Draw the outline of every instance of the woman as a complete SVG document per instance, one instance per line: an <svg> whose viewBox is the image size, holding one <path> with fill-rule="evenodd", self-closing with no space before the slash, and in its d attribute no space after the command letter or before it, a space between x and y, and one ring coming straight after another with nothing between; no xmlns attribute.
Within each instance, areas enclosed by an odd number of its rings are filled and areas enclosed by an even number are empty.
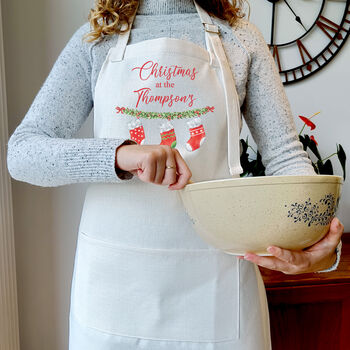
<svg viewBox="0 0 350 350"><path fill-rule="evenodd" d="M306 251L296 252L270 247L271 257L259 257L249 253L241 260L210 247L197 236L191 222L184 211L176 191L192 181L237 177L243 172L239 162L239 134L241 127L240 108L261 153L267 175L316 175L309 159L298 139L291 111L275 65L261 34L255 26L241 18L240 2L176 0L99 0L90 14L91 34L87 23L78 29L62 52L24 119L14 132L8 143L8 168L13 178L40 186L56 186L81 182L91 182L86 194L80 225L72 285L69 350L84 349L168 349L216 349L271 349L265 290L256 264L287 273L335 270L339 261L343 225L335 218L325 238ZM94 105L94 139L71 139L89 114Z"/></svg>

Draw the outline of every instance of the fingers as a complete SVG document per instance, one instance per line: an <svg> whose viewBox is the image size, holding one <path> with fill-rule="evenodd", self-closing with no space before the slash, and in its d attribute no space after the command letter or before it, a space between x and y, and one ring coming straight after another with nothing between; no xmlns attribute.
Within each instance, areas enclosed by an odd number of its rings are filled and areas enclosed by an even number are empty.
<svg viewBox="0 0 350 350"><path fill-rule="evenodd" d="M276 257L272 256L259 256L253 253L247 253L244 255L244 259L252 262L260 266L264 267L268 269L279 271L286 273L292 273L291 271L292 269L290 265L286 262L281 260Z"/></svg>
<svg viewBox="0 0 350 350"><path fill-rule="evenodd" d="M280 248L275 246L267 247L267 251L279 259L289 264L294 265L298 265L300 266L304 264L305 260L305 253L303 252L297 252L290 250Z"/></svg>
<svg viewBox="0 0 350 350"><path fill-rule="evenodd" d="M326 238L331 245L336 246L339 242L344 231L344 227L337 217L334 217L332 221L331 222L330 228L328 233L326 236Z"/></svg>
<svg viewBox="0 0 350 350"><path fill-rule="evenodd" d="M177 181L168 187L171 190L177 190L183 188L187 184L189 179L191 178L192 174L189 168L184 160L180 154L178 150L174 149L174 153L176 164L178 176Z"/></svg>
<svg viewBox="0 0 350 350"><path fill-rule="evenodd" d="M167 145L146 145L138 150L143 153L142 157L141 166L138 171L138 176L143 181L163 185L169 185L168 189L174 190L183 188L188 182L192 174L186 163L177 149L173 149ZM169 167L173 166L173 168Z"/></svg>
<svg viewBox="0 0 350 350"><path fill-rule="evenodd" d="M156 164L156 175L154 181L154 183L162 185L168 185L173 184L176 180L176 173L177 169L175 157L174 153L170 146L164 145L159 149L159 153ZM167 168L167 166L173 166L173 168Z"/></svg>
<svg viewBox="0 0 350 350"><path fill-rule="evenodd" d="M337 218L333 218L328 234L319 242L307 249L302 251L295 251L273 246L268 247L267 250L274 256L259 256L253 253L246 253L243 258L260 266L273 270L280 271L286 274L298 274L319 271L325 269L333 263L336 257L334 251L340 240L344 230L344 226L342 224Z"/></svg>
<svg viewBox="0 0 350 350"><path fill-rule="evenodd" d="M269 252L274 256L259 256L255 254L251 253L245 254L244 259L248 260L266 268L282 272L286 274L298 274L302 273L311 272L310 268L311 268L314 260L312 256L306 252L302 251L295 251L279 248L281 247L272 246L267 248L268 252Z"/></svg>
<svg viewBox="0 0 350 350"><path fill-rule="evenodd" d="M175 183L176 181L177 164L175 158L175 156L173 150L169 147L167 150L167 158L165 164L165 166L174 166L174 168L167 168L165 167L163 180L162 185L169 185Z"/></svg>
<svg viewBox="0 0 350 350"><path fill-rule="evenodd" d="M167 157L166 151L161 148L160 150L159 148L159 154L156 161L156 172L155 177L153 182L157 184L162 184L163 182Z"/></svg>
<svg viewBox="0 0 350 350"><path fill-rule="evenodd" d="M142 181L147 182L154 182L157 166L156 167L157 157L154 153L150 152L145 154L145 158L141 168L139 172L139 177Z"/></svg>
<svg viewBox="0 0 350 350"><path fill-rule="evenodd" d="M335 248L338 244L344 231L344 227L342 223L340 222L338 218L334 217L331 222L331 224L328 232L325 237L315 244L306 251L315 252L322 250L334 250Z"/></svg>

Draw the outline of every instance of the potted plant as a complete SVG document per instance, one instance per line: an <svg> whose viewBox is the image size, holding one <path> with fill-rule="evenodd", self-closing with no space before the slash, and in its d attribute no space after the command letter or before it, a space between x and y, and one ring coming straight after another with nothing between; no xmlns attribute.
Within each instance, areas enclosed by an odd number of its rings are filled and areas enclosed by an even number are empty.
<svg viewBox="0 0 350 350"><path fill-rule="evenodd" d="M304 151L306 151L311 161L316 173L319 174L334 175L333 166L330 158L336 155L342 167L344 182L346 177L346 155L343 148L340 144L336 144L336 151L327 157L322 158L317 147L318 144L313 135L309 136L308 134L301 135L305 127L306 126L310 127L310 130L314 130L317 126L310 120L321 112L317 112L310 117L298 116L305 123L299 133L299 139L303 146ZM261 155L258 150L255 151L248 143L248 135L246 140L240 139L242 150L240 158L241 165L243 169L243 173L239 177L252 176L265 176L265 168L261 160ZM256 155L255 159L249 158L248 148L251 148ZM317 159L313 161L310 156L310 150Z"/></svg>

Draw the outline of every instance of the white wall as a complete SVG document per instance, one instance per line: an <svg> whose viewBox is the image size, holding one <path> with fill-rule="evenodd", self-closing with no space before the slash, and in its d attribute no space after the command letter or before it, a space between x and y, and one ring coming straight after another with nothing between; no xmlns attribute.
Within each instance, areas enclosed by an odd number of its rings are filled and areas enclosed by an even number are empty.
<svg viewBox="0 0 350 350"><path fill-rule="evenodd" d="M13 191L17 270L19 301L21 344L21 350L67 350L69 297L77 232L86 185L80 184L55 188L42 188L19 182L13 181ZM58 55L74 31L86 20L88 11L93 2L89 0L30 0L12 0L3 2L3 11L9 123L9 133L12 133L25 114ZM320 151L326 155L334 151L336 142L341 143L350 157L348 136L350 117L347 107L350 53L350 41L334 61L320 73L304 82L287 88L287 92L295 114L309 115L318 110L322 110L322 115L317 116L317 131L314 135L320 144ZM347 182L343 188L342 204L338 216L345 225L346 230L350 232L350 218L345 215L349 210L349 186ZM91 117L76 137L91 135L92 122ZM242 135L247 133L245 124ZM301 123L296 119L297 126L301 127Z"/></svg>
<svg viewBox="0 0 350 350"><path fill-rule="evenodd" d="M70 286L77 233L85 189L85 185L65 186L58 188L41 188L12 180L14 212L16 254L19 308L21 350L63 350L68 348L68 319ZM63 47L77 28L87 20L88 9L93 5L93 0L33 0L29 1L19 0L2 1L3 11L9 126L10 135L21 121ZM90 134L92 126L91 116L76 137Z"/></svg>

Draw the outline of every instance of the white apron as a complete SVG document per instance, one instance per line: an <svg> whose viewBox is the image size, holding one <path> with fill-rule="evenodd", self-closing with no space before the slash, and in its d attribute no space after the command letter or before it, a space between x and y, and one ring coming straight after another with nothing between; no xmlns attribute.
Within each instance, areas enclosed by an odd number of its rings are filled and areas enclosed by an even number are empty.
<svg viewBox="0 0 350 350"><path fill-rule="evenodd" d="M207 245L196 233L192 223L184 209L178 191L169 191L167 186L145 183L135 177L122 183L91 183L86 193L79 229L71 292L69 350L125 350L129 349L160 350L226 350L239 349L270 350L269 323L265 290L257 267ZM163 37L127 45L130 31L119 35L117 44L108 53L96 83L94 102L94 138L130 138L141 144L167 144L178 149L191 170L193 182L215 179L238 177L242 170L239 160L240 155L239 136L242 125L239 102L233 78L218 33L218 27L212 23L211 17L195 2L196 7L204 27L207 50L192 42L173 38Z"/></svg>

